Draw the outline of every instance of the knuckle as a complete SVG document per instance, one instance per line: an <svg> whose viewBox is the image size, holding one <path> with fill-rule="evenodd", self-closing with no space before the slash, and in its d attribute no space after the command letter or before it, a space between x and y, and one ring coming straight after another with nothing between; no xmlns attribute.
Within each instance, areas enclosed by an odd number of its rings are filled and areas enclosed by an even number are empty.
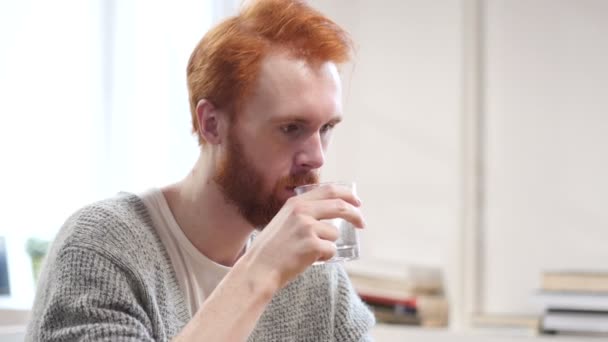
<svg viewBox="0 0 608 342"><path fill-rule="evenodd" d="M342 213L348 211L348 204L344 201L340 199L336 199L334 204L336 209L340 212Z"/></svg>
<svg viewBox="0 0 608 342"><path fill-rule="evenodd" d="M324 250L324 245L320 242L322 241L314 241L312 245L313 250L320 256L323 254Z"/></svg>
<svg viewBox="0 0 608 342"><path fill-rule="evenodd" d="M321 256L327 259L331 258L335 255L337 248L334 244L330 243L326 243L320 242L318 246Z"/></svg>
<svg viewBox="0 0 608 342"><path fill-rule="evenodd" d="M337 186L335 185L329 185L326 187L327 195L330 197L338 197L339 195L339 190Z"/></svg>
<svg viewBox="0 0 608 342"><path fill-rule="evenodd" d="M306 220L304 224L304 227L308 233L310 233L314 231L315 225L317 223L315 220L311 219L310 220Z"/></svg>
<svg viewBox="0 0 608 342"><path fill-rule="evenodd" d="M327 241L335 242L338 239L339 235L336 230L337 229L333 228L327 234L326 232L326 237Z"/></svg>
<svg viewBox="0 0 608 342"><path fill-rule="evenodd" d="M301 236L305 237L309 237L313 236L315 221L313 220L307 220L304 218L302 218L302 222L300 225L299 233L300 231Z"/></svg>
<svg viewBox="0 0 608 342"><path fill-rule="evenodd" d="M292 206L292 213L296 215L304 215L308 210L307 206L304 204L300 202L301 203L297 203Z"/></svg>
<svg viewBox="0 0 608 342"><path fill-rule="evenodd" d="M339 229L334 226L330 226L330 231L331 231L330 235L333 241L337 240L339 238L340 234Z"/></svg>

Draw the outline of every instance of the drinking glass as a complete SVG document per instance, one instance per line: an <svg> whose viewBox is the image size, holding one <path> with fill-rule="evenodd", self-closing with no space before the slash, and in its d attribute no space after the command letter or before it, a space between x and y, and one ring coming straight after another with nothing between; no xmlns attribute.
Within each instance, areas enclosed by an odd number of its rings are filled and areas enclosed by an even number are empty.
<svg viewBox="0 0 608 342"><path fill-rule="evenodd" d="M359 241L357 229L349 222L341 218L333 218L335 219L322 220L334 226L339 232L339 236L335 243L337 250L336 255L332 258L326 261L318 261L313 264L314 265L322 264L330 262L348 261L358 259L360 250L359 245ZM335 186L346 187L356 195L356 184L353 182L323 182L325 183L311 184L296 187L295 190L296 194L299 195L307 192L319 187L334 185Z"/></svg>

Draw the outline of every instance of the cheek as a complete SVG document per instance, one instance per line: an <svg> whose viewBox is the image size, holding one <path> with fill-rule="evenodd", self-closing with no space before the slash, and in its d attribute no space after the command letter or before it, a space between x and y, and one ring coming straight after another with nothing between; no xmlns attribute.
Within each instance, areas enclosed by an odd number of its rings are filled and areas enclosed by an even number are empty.
<svg viewBox="0 0 608 342"><path fill-rule="evenodd" d="M257 166L271 181L275 182L281 178L288 176L292 170L295 158L295 147L286 142L278 142L280 143L268 144L267 148L259 150L260 152L257 156Z"/></svg>
<svg viewBox="0 0 608 342"><path fill-rule="evenodd" d="M285 175L284 168L276 157L276 154L270 153L261 153L259 154L250 154L247 161L248 163L247 170L243 170L243 172L252 172L261 182L262 189L261 190L269 192L273 190L277 182Z"/></svg>
<svg viewBox="0 0 608 342"><path fill-rule="evenodd" d="M284 140L270 134L259 134L256 139L251 139L249 144L244 146L247 153L249 163L251 163L257 174L262 180L264 189L268 191L273 191L278 182L289 176L292 173L297 147Z"/></svg>

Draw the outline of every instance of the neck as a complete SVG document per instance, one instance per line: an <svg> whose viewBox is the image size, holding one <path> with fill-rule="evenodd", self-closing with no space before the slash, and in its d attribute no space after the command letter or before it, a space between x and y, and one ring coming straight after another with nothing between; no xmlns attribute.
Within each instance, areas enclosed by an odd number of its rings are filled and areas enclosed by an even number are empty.
<svg viewBox="0 0 608 342"><path fill-rule="evenodd" d="M212 160L202 152L193 169L186 178L179 182L165 187L162 191L179 226L190 241L200 252L213 261L226 266L232 266L242 254L250 235L254 229L239 213L236 207L226 201L219 187L212 179Z"/></svg>

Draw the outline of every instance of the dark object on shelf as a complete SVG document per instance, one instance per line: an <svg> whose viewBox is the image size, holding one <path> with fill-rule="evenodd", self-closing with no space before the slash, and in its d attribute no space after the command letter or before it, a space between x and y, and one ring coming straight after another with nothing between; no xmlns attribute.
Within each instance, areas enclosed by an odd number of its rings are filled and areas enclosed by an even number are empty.
<svg viewBox="0 0 608 342"><path fill-rule="evenodd" d="M393 324L418 325L422 325L420 317L414 312L405 312L395 308L391 308L383 306L369 305L369 307L372 311L378 323Z"/></svg>
<svg viewBox="0 0 608 342"><path fill-rule="evenodd" d="M608 312L592 311L581 311L563 310L551 309L546 312L542 318L542 332L547 333L554 334L558 333L583 335L602 336L608 336Z"/></svg>
<svg viewBox="0 0 608 342"><path fill-rule="evenodd" d="M10 287L8 271L7 256L5 241L4 237L0 237L0 295L10 295Z"/></svg>

